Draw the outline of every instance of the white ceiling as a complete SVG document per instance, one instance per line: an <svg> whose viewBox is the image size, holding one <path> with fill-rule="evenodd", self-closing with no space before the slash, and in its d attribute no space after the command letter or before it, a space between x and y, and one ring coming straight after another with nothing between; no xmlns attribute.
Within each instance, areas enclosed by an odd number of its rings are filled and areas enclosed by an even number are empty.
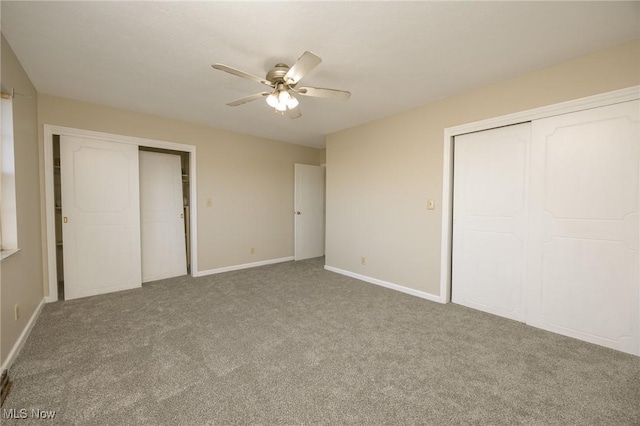
<svg viewBox="0 0 640 426"><path fill-rule="evenodd" d="M640 2L222 2L15 2L1 1L1 29L39 93L72 98L223 128L268 138L323 148L324 135L391 114L640 37ZM224 105L229 101L264 90L264 86L210 68L215 61L261 76L278 61L291 65L307 49L322 57L323 62L302 80L302 85L350 90L353 96L346 104L299 96L303 118L293 120L275 115L262 99L235 108Z"/></svg>

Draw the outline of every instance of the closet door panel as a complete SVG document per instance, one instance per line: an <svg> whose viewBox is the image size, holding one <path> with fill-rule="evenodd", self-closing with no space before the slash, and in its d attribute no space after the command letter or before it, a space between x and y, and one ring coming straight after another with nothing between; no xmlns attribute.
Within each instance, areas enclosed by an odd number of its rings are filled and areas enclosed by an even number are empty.
<svg viewBox="0 0 640 426"><path fill-rule="evenodd" d="M452 302L512 319L524 321L524 293L527 210L527 159L530 135L530 123L517 125L459 136L454 139L454 201L452 269Z"/></svg>
<svg viewBox="0 0 640 426"><path fill-rule="evenodd" d="M61 178L63 226L63 253L65 296L67 300L137 287L141 286L140 234L138 171L138 150L137 146L93 139L61 136Z"/></svg>
<svg viewBox="0 0 640 426"><path fill-rule="evenodd" d="M545 329L630 353L640 354L639 332L640 320L639 292L639 244L640 104L635 101L534 121L532 131L529 272L527 302L527 323Z"/></svg>
<svg viewBox="0 0 640 426"><path fill-rule="evenodd" d="M181 161L179 155L140 151L140 195L141 217L142 259L142 282L187 275L185 230L182 185Z"/></svg>

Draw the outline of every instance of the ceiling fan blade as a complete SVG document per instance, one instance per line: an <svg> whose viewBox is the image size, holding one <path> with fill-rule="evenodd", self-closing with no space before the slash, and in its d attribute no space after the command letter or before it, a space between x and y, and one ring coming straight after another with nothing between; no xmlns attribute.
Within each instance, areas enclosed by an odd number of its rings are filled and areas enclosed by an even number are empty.
<svg viewBox="0 0 640 426"><path fill-rule="evenodd" d="M259 77L231 67L221 64L216 63L212 65L212 68L226 72L240 77L258 82L267 85L271 87L272 86L270 82L264 79Z"/></svg>
<svg viewBox="0 0 640 426"><path fill-rule="evenodd" d="M271 93L267 92L263 92L255 94L249 96L238 99L231 102L227 103L228 106L238 106L257 99L268 96Z"/></svg>
<svg viewBox="0 0 640 426"><path fill-rule="evenodd" d="M300 118L302 115L299 108L296 106L295 108L291 109L287 108L287 114L290 119L293 119Z"/></svg>
<svg viewBox="0 0 640 426"><path fill-rule="evenodd" d="M322 88L306 87L299 87L301 88L292 89L298 94L306 96L322 98L330 99L340 101L345 101L349 99L351 95L351 92L339 90Z"/></svg>
<svg viewBox="0 0 640 426"><path fill-rule="evenodd" d="M285 75L284 78L285 81L291 83L296 83L300 81L304 76L318 65L322 61L320 57L306 50L301 56Z"/></svg>

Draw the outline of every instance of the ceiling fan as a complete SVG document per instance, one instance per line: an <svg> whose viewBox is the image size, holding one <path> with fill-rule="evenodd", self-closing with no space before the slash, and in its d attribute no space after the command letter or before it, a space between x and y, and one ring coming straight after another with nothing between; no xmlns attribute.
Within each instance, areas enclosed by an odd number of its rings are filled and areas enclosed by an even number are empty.
<svg viewBox="0 0 640 426"><path fill-rule="evenodd" d="M301 113L298 107L299 103L294 94L311 97L330 99L340 101L347 101L351 95L349 91L311 87L296 87L301 79L321 62L321 58L306 50L291 68L287 64L278 63L268 71L264 79L259 77L219 63L213 64L213 68L222 71L269 86L271 90L258 93L229 102L227 106L236 106L265 97L268 105L274 108L276 113L280 112L283 116L286 111L289 118L295 119L301 117Z"/></svg>

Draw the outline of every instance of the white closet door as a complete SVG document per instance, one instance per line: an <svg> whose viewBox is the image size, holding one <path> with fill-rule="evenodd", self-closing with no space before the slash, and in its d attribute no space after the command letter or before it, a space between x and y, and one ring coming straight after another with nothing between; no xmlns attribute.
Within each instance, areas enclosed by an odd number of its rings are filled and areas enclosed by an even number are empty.
<svg viewBox="0 0 640 426"><path fill-rule="evenodd" d="M325 209L324 205L325 195L325 168L320 166L295 164L295 214L295 260L319 257L324 255Z"/></svg>
<svg viewBox="0 0 640 426"><path fill-rule="evenodd" d="M453 219L452 286L452 302L524 322L524 295L527 218L527 190L528 176L527 159L531 132L529 123L517 125L457 136L454 142L454 196Z"/></svg>
<svg viewBox="0 0 640 426"><path fill-rule="evenodd" d="M534 121L533 126L531 173L530 248L527 305L527 324L630 353L640 354L639 337L640 314L639 297L639 183L640 103L635 101Z"/></svg>
<svg viewBox="0 0 640 426"><path fill-rule="evenodd" d="M138 168L138 146L76 137L61 136L61 167L64 263L65 300L139 287L141 283L140 236Z"/></svg>
<svg viewBox="0 0 640 426"><path fill-rule="evenodd" d="M140 151L140 194L141 216L142 254L142 281L145 282L178 276L186 275L186 249L183 202L181 163L179 155Z"/></svg>

